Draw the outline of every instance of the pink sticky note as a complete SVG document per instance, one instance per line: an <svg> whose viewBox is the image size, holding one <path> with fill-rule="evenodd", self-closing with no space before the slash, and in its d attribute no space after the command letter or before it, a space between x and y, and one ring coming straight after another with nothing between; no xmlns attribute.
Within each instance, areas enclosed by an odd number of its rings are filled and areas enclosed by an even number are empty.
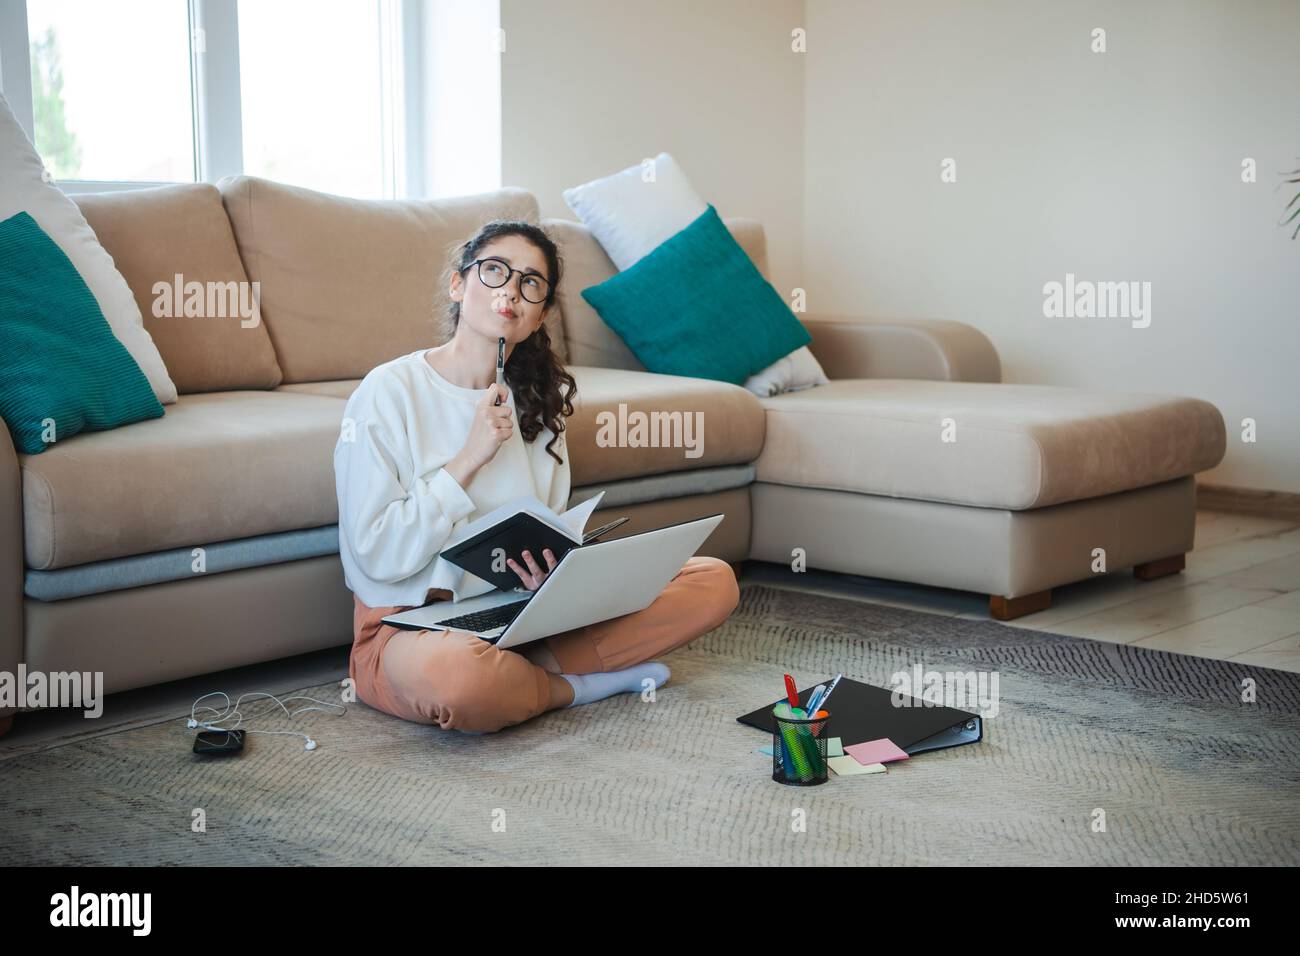
<svg viewBox="0 0 1300 956"><path fill-rule="evenodd" d="M844 752L851 756L861 764L865 765L890 762L903 759L908 759L909 755L887 738L884 738L844 747Z"/></svg>

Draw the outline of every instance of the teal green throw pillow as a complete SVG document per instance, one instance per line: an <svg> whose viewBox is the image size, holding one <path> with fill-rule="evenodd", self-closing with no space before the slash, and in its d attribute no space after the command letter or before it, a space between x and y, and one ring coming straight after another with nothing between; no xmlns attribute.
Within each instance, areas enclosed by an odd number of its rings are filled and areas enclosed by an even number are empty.
<svg viewBox="0 0 1300 956"><path fill-rule="evenodd" d="M767 282L725 226L711 203L702 215L624 271L602 283L582 290L583 297L621 338L648 371L726 381L736 385L812 340L809 334L773 286Z"/></svg>
<svg viewBox="0 0 1300 956"><path fill-rule="evenodd" d="M113 333L92 293L63 251L25 211L0 222L0 412L19 452L35 455L47 449L50 440L62 440L83 431L104 430L139 420L162 416L165 412L139 366Z"/></svg>

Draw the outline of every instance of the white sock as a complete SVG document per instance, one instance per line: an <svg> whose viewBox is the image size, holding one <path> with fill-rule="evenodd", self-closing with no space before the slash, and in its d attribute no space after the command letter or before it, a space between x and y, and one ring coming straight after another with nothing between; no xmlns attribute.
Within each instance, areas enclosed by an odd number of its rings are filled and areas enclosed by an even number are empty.
<svg viewBox="0 0 1300 956"><path fill-rule="evenodd" d="M582 675L560 674L564 679L570 683L574 691L574 699L569 707L590 703L622 692L640 692L643 688L643 682L649 677L657 688L661 686L671 677L669 667L657 662L647 662L621 670L609 672L599 672Z"/></svg>

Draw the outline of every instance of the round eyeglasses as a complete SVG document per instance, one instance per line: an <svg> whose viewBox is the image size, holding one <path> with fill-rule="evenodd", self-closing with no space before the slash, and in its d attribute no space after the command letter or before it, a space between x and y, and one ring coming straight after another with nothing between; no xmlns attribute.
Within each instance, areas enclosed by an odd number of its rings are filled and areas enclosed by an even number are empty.
<svg viewBox="0 0 1300 956"><path fill-rule="evenodd" d="M474 260L470 265L476 266L480 281L489 288L501 288L508 284L517 272L521 276L520 293L526 301L536 304L546 301L550 288L549 282L539 274L524 272L512 268L503 260L493 257Z"/></svg>

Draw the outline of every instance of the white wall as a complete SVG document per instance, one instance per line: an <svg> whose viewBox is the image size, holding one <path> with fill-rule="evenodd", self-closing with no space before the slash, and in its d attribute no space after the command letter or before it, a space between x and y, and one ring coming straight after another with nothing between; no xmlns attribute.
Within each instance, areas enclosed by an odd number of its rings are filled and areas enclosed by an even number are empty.
<svg viewBox="0 0 1300 956"><path fill-rule="evenodd" d="M507 50L501 58L503 182L533 190L545 216L571 217L560 191L668 150L678 158L702 194L724 214L755 217L766 224L775 283L782 294L803 286L811 313L952 318L971 323L989 335L1003 356L1005 380L1195 395L1216 403L1230 425L1225 463L1202 478L1213 483L1300 492L1300 243L1276 225L1291 194L1275 188L1283 171L1300 166L1296 94L1300 87L1300 4L1297 0L1092 2L1026 0L895 2L860 0L672 0L650 4L571 0L500 0ZM1044 282L1063 281L1067 271L1085 280L1152 282L1151 325L1138 330L1126 319L1047 319L1042 314ZM1258 443L1242 444L1239 423L1247 416L1258 420ZM1239 174L1243 157L1257 160L1259 182L1243 185ZM808 53L791 53L790 30L808 28ZM1092 28L1107 29L1107 53L1090 52ZM944 157L957 160L957 183L939 182Z"/></svg>
<svg viewBox="0 0 1300 956"><path fill-rule="evenodd" d="M601 0L501 0L501 21L507 44L501 63L503 183L528 189L538 197L543 217L576 218L562 200L562 189L611 174L665 150L674 156L704 199L714 204L721 215L759 219L766 228L774 284L786 297L797 282L802 257L804 64L790 49L790 32L804 21L803 0L656 0L652 4Z"/></svg>
<svg viewBox="0 0 1300 956"><path fill-rule="evenodd" d="M1275 189L1281 172L1299 167L1300 4L1294 0L1235 2L1000 2L807 0L804 274L811 312L953 318L973 324L989 335L1003 356L1005 380L1194 395L1216 403L1230 426L1226 462L1201 478L1212 483L1300 492L1300 241L1276 225L1293 193ZM1069 273L1092 280L1143 280L1152 282L1151 325L1139 330L1123 319L1047 319L1042 315L1043 285ZM1239 423L1248 416L1258 420L1258 443L1242 444ZM940 183L940 163L947 156L957 160L957 183ZM1106 28L1108 53L1090 52L1092 28ZM1241 160L1257 160L1259 182L1241 183Z"/></svg>

